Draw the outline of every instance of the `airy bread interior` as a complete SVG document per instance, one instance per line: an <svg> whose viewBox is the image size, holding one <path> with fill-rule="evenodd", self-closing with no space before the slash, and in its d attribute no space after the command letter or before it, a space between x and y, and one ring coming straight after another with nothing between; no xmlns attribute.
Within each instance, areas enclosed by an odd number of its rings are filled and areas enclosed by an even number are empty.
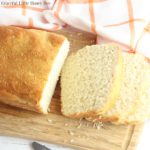
<svg viewBox="0 0 150 150"><path fill-rule="evenodd" d="M53 63L52 68L49 74L47 82L42 94L42 97L39 103L40 107L43 112L43 113L47 113L48 108L55 89L56 84L58 80L61 69L64 63L65 59L66 58L69 51L69 44L68 40L65 40L61 47L60 48L60 49Z"/></svg>
<svg viewBox="0 0 150 150"><path fill-rule="evenodd" d="M115 46L109 45L102 45L100 46L96 46L86 47L82 49L68 57L62 71L61 85L62 89L61 97L62 103L62 113L67 116L79 118L83 117L90 121L110 121L117 124L124 123L134 123L144 121L150 117L150 77L149 79L150 71L150 65L141 54L134 54L123 52L119 55L119 50ZM113 93L118 93L116 95Z"/></svg>
<svg viewBox="0 0 150 150"><path fill-rule="evenodd" d="M144 114L148 112L139 113L138 115L137 111L140 111L142 107L145 108L147 108L143 105L149 104L146 106L149 106L150 105L149 98L145 99L148 94L148 83L150 83L148 77L148 73L150 70L149 68L148 70L149 65L145 60L145 59L142 55L136 54L131 54L123 52L122 54L123 58L124 74L124 75L121 86L120 93L120 94L114 106L104 114L101 114L101 116L96 116L87 118L87 120L92 121L99 121L103 120L112 121L116 123L122 123L133 122L136 120L138 120L131 114L137 115L139 119L139 121L142 120L142 116L141 118L138 116ZM143 119L145 119L144 115L143 115ZM139 101L141 100L142 102L140 103ZM143 79L145 79L144 81L143 83ZM143 93L146 92L145 94Z"/></svg>
<svg viewBox="0 0 150 150"><path fill-rule="evenodd" d="M143 60L142 62L143 66L141 72L141 81L139 85L138 98L135 100L131 109L131 111L125 115L123 114L119 121L117 122L122 123L128 123L141 122L150 118L150 64L146 61L144 61L144 57L141 59Z"/></svg>
<svg viewBox="0 0 150 150"><path fill-rule="evenodd" d="M117 46L113 45L95 45L91 46L88 46L82 49L68 57L62 70L61 85L62 90L61 91L62 112L64 115L79 118L89 116L89 114L97 114L107 103L109 101L108 96L110 93L112 89L114 79L116 75L116 68L118 63L120 50Z"/></svg>
<svg viewBox="0 0 150 150"><path fill-rule="evenodd" d="M142 75L141 71L143 67L143 59L145 58L140 55L131 54L123 52L122 54L123 58L124 68L124 75L121 86L120 93L119 97L118 98L114 107L105 114L106 116L111 117L115 117L113 116L120 118L124 113L128 114L126 113L130 112L133 107L134 103L138 97L139 88L141 83Z"/></svg>

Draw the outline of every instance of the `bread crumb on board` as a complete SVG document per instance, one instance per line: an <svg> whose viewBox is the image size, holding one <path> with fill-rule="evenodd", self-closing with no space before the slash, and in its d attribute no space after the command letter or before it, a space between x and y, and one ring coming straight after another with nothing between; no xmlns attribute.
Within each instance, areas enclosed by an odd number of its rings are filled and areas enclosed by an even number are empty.
<svg viewBox="0 0 150 150"><path fill-rule="evenodd" d="M63 140L63 143L67 143L67 140Z"/></svg>
<svg viewBox="0 0 150 150"><path fill-rule="evenodd" d="M73 143L74 141L74 139L72 139L71 138L70 143Z"/></svg>
<svg viewBox="0 0 150 150"><path fill-rule="evenodd" d="M65 126L68 126L68 123L65 123Z"/></svg>
<svg viewBox="0 0 150 150"><path fill-rule="evenodd" d="M68 130L68 133L73 136L74 134L74 132L70 130Z"/></svg>
<svg viewBox="0 0 150 150"><path fill-rule="evenodd" d="M97 117L96 119L90 118L85 118L89 121L85 123L86 122L82 122L83 118L80 118L79 123L77 126L77 129L80 129L82 127L90 127L92 124L93 128L97 128L95 129L99 130L103 127L103 123L100 121L99 121L101 117L100 115L97 120Z"/></svg>
<svg viewBox="0 0 150 150"><path fill-rule="evenodd" d="M49 119L46 120L50 123L53 123L53 120Z"/></svg>
<svg viewBox="0 0 150 150"><path fill-rule="evenodd" d="M93 124L93 128L97 128L95 129L99 130L103 127L103 123L101 122L94 122Z"/></svg>

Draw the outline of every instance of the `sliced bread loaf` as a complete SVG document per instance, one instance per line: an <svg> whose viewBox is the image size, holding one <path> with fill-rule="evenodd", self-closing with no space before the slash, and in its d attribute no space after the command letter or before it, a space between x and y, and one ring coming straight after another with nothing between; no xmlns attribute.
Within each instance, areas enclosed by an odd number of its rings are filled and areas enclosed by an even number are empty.
<svg viewBox="0 0 150 150"><path fill-rule="evenodd" d="M129 111L130 113L134 105L134 103L138 97L139 89L140 89L141 79L142 81L144 76L142 72L143 71L141 71L144 66L144 57L140 55L136 54L123 53L122 56L123 54L124 71L124 75L121 86L120 94L116 103L113 108L108 111L104 116L111 118L113 117L121 119L119 118L124 114L128 114Z"/></svg>
<svg viewBox="0 0 150 150"><path fill-rule="evenodd" d="M71 55L67 60L64 66L62 73L61 85L62 87L62 113L67 116L79 118L84 117L88 120L96 122L97 121L110 121L117 124L124 123L131 123L140 122L150 118L150 77L149 79L150 71L150 65L145 59L143 55L137 54L131 54L123 52L117 51L119 50L116 46L108 45L103 45L101 46L97 46L87 47L80 50L76 53Z"/></svg>
<svg viewBox="0 0 150 150"><path fill-rule="evenodd" d="M134 54L124 53L123 51L122 57L123 55L124 77L121 86L120 94L117 101L113 108L107 111L106 113L86 118L87 120L96 122L97 121L110 121L118 124L123 123L133 123L146 120L150 115L150 109L149 111L150 105L150 77L149 79L150 71L150 66L149 64L142 55L138 54Z"/></svg>
<svg viewBox="0 0 150 150"><path fill-rule="evenodd" d="M89 116L93 115L93 116L100 112L105 112L113 106L119 94L120 90L121 81L122 75L122 58L120 49L114 45L95 45L90 47L88 46L80 50L76 53L74 53L68 57L64 66L62 70L61 85L62 90L61 91L62 113L67 116L72 117L80 118Z"/></svg>
<svg viewBox="0 0 150 150"><path fill-rule="evenodd" d="M143 61L143 67L141 71L141 81L139 85L140 89L139 87L138 96L136 100L135 100L132 106L133 106L131 110L129 111L127 112L129 113L124 113L121 117L118 122L121 123L135 123L144 121L150 118L150 65L147 61Z"/></svg>

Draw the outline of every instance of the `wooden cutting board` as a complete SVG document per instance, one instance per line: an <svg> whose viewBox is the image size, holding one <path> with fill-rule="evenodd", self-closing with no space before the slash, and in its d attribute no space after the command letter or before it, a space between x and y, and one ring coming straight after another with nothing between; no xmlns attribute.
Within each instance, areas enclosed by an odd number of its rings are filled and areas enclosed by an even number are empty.
<svg viewBox="0 0 150 150"><path fill-rule="evenodd" d="M134 150L138 141L138 138L143 125L134 126L132 125L113 125L109 123L105 123L102 128L97 127L97 125L92 123L85 120L75 120L67 118L61 115L60 108L60 86L58 82L58 84L50 107L52 111L48 115L36 114L38 113L31 112L0 104L0 135L6 135L25 138L35 140L39 140L51 143L55 143L71 147L77 149L81 149L85 150L89 149L94 150ZM95 35L70 28L57 32L67 36L71 43L71 52L76 51L80 48L84 47L86 45L90 45L96 43L96 37Z"/></svg>

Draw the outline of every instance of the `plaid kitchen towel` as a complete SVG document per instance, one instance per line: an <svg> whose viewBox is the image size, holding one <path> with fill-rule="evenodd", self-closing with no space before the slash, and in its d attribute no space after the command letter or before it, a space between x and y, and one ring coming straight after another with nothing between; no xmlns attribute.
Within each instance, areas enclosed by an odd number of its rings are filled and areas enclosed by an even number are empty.
<svg viewBox="0 0 150 150"><path fill-rule="evenodd" d="M63 28L67 25L70 25L79 29L87 31L92 32L97 35L97 43L115 42L122 46L124 51L134 52L138 52L143 54L150 59L150 1L148 0L0 0L0 25L12 25L32 28L36 28L48 30L57 30Z"/></svg>

